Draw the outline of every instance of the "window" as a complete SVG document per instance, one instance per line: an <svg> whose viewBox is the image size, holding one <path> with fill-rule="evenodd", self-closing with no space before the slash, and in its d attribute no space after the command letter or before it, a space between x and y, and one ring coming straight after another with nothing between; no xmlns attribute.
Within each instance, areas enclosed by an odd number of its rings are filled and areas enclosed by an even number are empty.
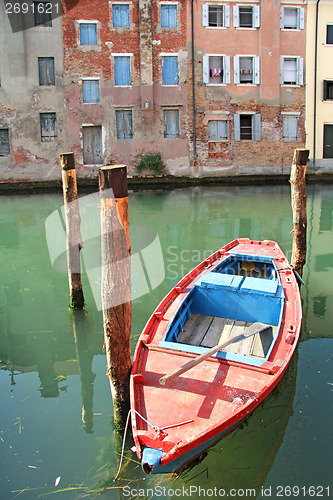
<svg viewBox="0 0 333 500"><path fill-rule="evenodd" d="M55 85L55 75L54 58L52 57L39 57L38 59L39 81L39 85L42 86L46 85L47 86L51 85Z"/></svg>
<svg viewBox="0 0 333 500"><path fill-rule="evenodd" d="M333 158L333 124L324 124L324 137L323 154L323 158Z"/></svg>
<svg viewBox="0 0 333 500"><path fill-rule="evenodd" d="M162 59L162 84L165 85L178 85L178 56L163 56Z"/></svg>
<svg viewBox="0 0 333 500"><path fill-rule="evenodd" d="M234 114L234 125L235 141L248 140L261 141L261 114Z"/></svg>
<svg viewBox="0 0 333 500"><path fill-rule="evenodd" d="M34 2L33 7L35 26L52 27L52 4L49 2Z"/></svg>
<svg viewBox="0 0 333 500"><path fill-rule="evenodd" d="M40 116L41 139L42 142L50 142L54 141L57 136L56 131L56 113L41 113Z"/></svg>
<svg viewBox="0 0 333 500"><path fill-rule="evenodd" d="M9 135L9 129L7 128L2 128L4 129L0 129L0 156L7 156L10 154Z"/></svg>
<svg viewBox="0 0 333 500"><path fill-rule="evenodd" d="M97 23L93 22L89 23L80 23L80 45L97 45Z"/></svg>
<svg viewBox="0 0 333 500"><path fill-rule="evenodd" d="M83 140L83 161L85 165L94 165L103 164L102 134L102 126L82 126Z"/></svg>
<svg viewBox="0 0 333 500"><path fill-rule="evenodd" d="M300 7L281 7L280 20L280 25L281 29L304 29L304 8Z"/></svg>
<svg viewBox="0 0 333 500"><path fill-rule="evenodd" d="M210 84L226 84L230 83L230 56L222 55L203 55L203 82Z"/></svg>
<svg viewBox="0 0 333 500"><path fill-rule="evenodd" d="M260 27L260 5L233 5L233 26L237 28L256 28Z"/></svg>
<svg viewBox="0 0 333 500"><path fill-rule="evenodd" d="M177 5L161 5L161 27L164 28L177 28Z"/></svg>
<svg viewBox="0 0 333 500"><path fill-rule="evenodd" d="M209 141L223 141L227 140L227 121L225 120L210 120L208 123Z"/></svg>
<svg viewBox="0 0 333 500"><path fill-rule="evenodd" d="M284 115L283 118L283 141L297 141L298 129L298 116L296 115Z"/></svg>
<svg viewBox="0 0 333 500"><path fill-rule="evenodd" d="M83 103L88 103L95 104L100 102L99 84L99 80L97 79L87 79L82 81L82 93Z"/></svg>
<svg viewBox="0 0 333 500"><path fill-rule="evenodd" d="M230 9L229 5L216 4L212 5L206 4L202 4L202 22L203 26L216 27L230 27Z"/></svg>
<svg viewBox="0 0 333 500"><path fill-rule="evenodd" d="M280 83L287 85L303 85L303 58L297 57L281 56L280 61Z"/></svg>
<svg viewBox="0 0 333 500"><path fill-rule="evenodd" d="M132 117L132 110L116 110L116 123L117 135L117 139L129 139L133 138Z"/></svg>
<svg viewBox="0 0 333 500"><path fill-rule="evenodd" d="M260 84L260 56L234 56L234 84Z"/></svg>
<svg viewBox="0 0 333 500"><path fill-rule="evenodd" d="M113 27L117 28L120 27L126 27L126 28L130 27L129 6L128 4L113 4L112 7L112 11Z"/></svg>
<svg viewBox="0 0 333 500"><path fill-rule="evenodd" d="M323 83L323 100L333 100L333 80L324 80Z"/></svg>
<svg viewBox="0 0 333 500"><path fill-rule="evenodd" d="M115 86L131 86L131 69L130 56L114 56L114 76Z"/></svg>
<svg viewBox="0 0 333 500"><path fill-rule="evenodd" d="M330 25L327 25L326 42L326 44L331 45L333 45L333 24L329 24Z"/></svg>
<svg viewBox="0 0 333 500"><path fill-rule="evenodd" d="M164 137L167 138L178 138L179 136L179 110L177 109L168 109L170 110L165 110L163 111L164 133Z"/></svg>

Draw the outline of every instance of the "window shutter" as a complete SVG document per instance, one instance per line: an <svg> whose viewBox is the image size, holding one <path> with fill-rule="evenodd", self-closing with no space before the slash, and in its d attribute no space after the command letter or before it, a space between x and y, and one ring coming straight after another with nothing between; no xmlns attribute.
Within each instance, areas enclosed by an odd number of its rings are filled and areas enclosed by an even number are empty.
<svg viewBox="0 0 333 500"><path fill-rule="evenodd" d="M240 141L240 114L234 114L234 133L235 141Z"/></svg>
<svg viewBox="0 0 333 500"><path fill-rule="evenodd" d="M260 141L261 139L261 114L254 114L253 117L253 137L254 141Z"/></svg>
<svg viewBox="0 0 333 500"><path fill-rule="evenodd" d="M230 84L230 56L223 56L223 83L228 84Z"/></svg>
<svg viewBox="0 0 333 500"><path fill-rule="evenodd" d="M302 57L298 57L297 60L297 81L298 85L303 85L303 59Z"/></svg>
<svg viewBox="0 0 333 500"><path fill-rule="evenodd" d="M161 8L161 27L167 27L169 26L168 19L168 11L167 6L162 5Z"/></svg>
<svg viewBox="0 0 333 500"><path fill-rule="evenodd" d="M202 24L203 26L207 26L209 25L208 20L208 4L202 4Z"/></svg>
<svg viewBox="0 0 333 500"><path fill-rule="evenodd" d="M177 5L173 5L169 7L169 26L172 27L177 27L177 9Z"/></svg>
<svg viewBox="0 0 333 500"><path fill-rule="evenodd" d="M283 29L284 27L284 7L281 7L280 12L280 28Z"/></svg>
<svg viewBox="0 0 333 500"><path fill-rule="evenodd" d="M113 23L113 27L121 27L121 6L119 5L113 5L112 8Z"/></svg>
<svg viewBox="0 0 333 500"><path fill-rule="evenodd" d="M91 84L91 102L94 103L98 103L100 102L99 89L99 81L97 80L95 80L90 82Z"/></svg>
<svg viewBox="0 0 333 500"><path fill-rule="evenodd" d="M165 85L177 85L178 83L178 57L176 56L164 56L162 59L162 84Z"/></svg>
<svg viewBox="0 0 333 500"><path fill-rule="evenodd" d="M327 100L328 98L328 85L327 80L323 80L323 100Z"/></svg>
<svg viewBox="0 0 333 500"><path fill-rule="evenodd" d="M114 59L114 69L115 85L130 85L131 83L130 57L128 56L116 56Z"/></svg>
<svg viewBox="0 0 333 500"><path fill-rule="evenodd" d="M254 56L253 59L253 83L256 84L260 84L260 56Z"/></svg>
<svg viewBox="0 0 333 500"><path fill-rule="evenodd" d="M233 26L235 27L239 27L239 7L238 5L234 5L233 8Z"/></svg>
<svg viewBox="0 0 333 500"><path fill-rule="evenodd" d="M86 24L80 24L80 44L83 45L87 45L88 43L88 25Z"/></svg>
<svg viewBox="0 0 333 500"><path fill-rule="evenodd" d="M203 82L205 83L209 83L209 57L208 55L204 55L203 58Z"/></svg>
<svg viewBox="0 0 333 500"><path fill-rule="evenodd" d="M91 82L89 81L83 81L82 84L82 89L83 103L91 103Z"/></svg>
<svg viewBox="0 0 333 500"><path fill-rule="evenodd" d="M234 56L234 82L235 84L239 84L240 82L239 62L239 56Z"/></svg>
<svg viewBox="0 0 333 500"><path fill-rule="evenodd" d="M172 80L172 84L174 85L178 85L178 57L171 57L171 64Z"/></svg>
<svg viewBox="0 0 333 500"><path fill-rule="evenodd" d="M218 122L215 120L211 120L213 121L209 121L209 139L210 141L214 141L217 140L218 134L218 125L217 127Z"/></svg>
<svg viewBox="0 0 333 500"><path fill-rule="evenodd" d="M230 27L230 5L224 5L223 7L224 23L224 27Z"/></svg>
<svg viewBox="0 0 333 500"><path fill-rule="evenodd" d="M304 8L300 7L299 9L298 7L298 12L299 20L298 25L299 29L304 29Z"/></svg>
<svg viewBox="0 0 333 500"><path fill-rule="evenodd" d="M55 83L55 76L54 59L52 58L38 58L39 78L39 85L54 85Z"/></svg>
<svg viewBox="0 0 333 500"><path fill-rule="evenodd" d="M280 84L284 84L284 56L280 56Z"/></svg>
<svg viewBox="0 0 333 500"><path fill-rule="evenodd" d="M291 141L296 141L297 139L297 116L290 116L289 119L289 137Z"/></svg>
<svg viewBox="0 0 333 500"><path fill-rule="evenodd" d="M254 5L253 8L253 27L257 28L260 27L260 6L258 5Z"/></svg>

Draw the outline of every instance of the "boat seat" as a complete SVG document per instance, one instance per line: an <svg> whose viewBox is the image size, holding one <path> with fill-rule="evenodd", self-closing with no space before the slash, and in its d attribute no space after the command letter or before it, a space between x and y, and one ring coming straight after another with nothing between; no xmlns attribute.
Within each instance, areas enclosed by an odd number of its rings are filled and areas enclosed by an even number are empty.
<svg viewBox="0 0 333 500"><path fill-rule="evenodd" d="M226 289L230 289L234 291L238 289L240 285L244 278L242 276L231 274L226 274L210 272L203 276L200 282L200 286L203 288L219 289L221 288Z"/></svg>
<svg viewBox="0 0 333 500"><path fill-rule="evenodd" d="M246 277L243 282L241 286L241 291L249 293L264 294L264 295L275 296L277 291L278 285L278 280L267 280L259 278L250 277Z"/></svg>

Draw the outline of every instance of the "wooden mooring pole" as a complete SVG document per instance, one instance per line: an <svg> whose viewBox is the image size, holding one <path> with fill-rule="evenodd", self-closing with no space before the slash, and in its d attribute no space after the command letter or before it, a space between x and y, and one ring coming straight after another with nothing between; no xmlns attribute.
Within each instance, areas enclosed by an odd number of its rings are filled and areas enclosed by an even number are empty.
<svg viewBox="0 0 333 500"><path fill-rule="evenodd" d="M303 149L295 149L290 179L292 198L293 220L293 246L291 263L297 273L302 276L303 267L306 261L306 236L307 226L306 203L306 166L309 154L309 150Z"/></svg>
<svg viewBox="0 0 333 500"><path fill-rule="evenodd" d="M81 279L80 251L83 246L80 229L80 218L77 189L75 168L74 153L65 153L60 155L61 160L62 180L64 203L64 207L66 227L66 240L67 262L70 297L70 307L77 309L82 309L84 305L84 298Z"/></svg>
<svg viewBox="0 0 333 500"><path fill-rule="evenodd" d="M123 429L129 409L129 384L131 365L130 340L131 330L131 272L130 249L128 205L127 170L125 164L111 167L103 167L99 169L99 179L101 219L101 266L102 270L101 283L101 291L103 318L104 337L109 377L114 407L114 414L116 429Z"/></svg>

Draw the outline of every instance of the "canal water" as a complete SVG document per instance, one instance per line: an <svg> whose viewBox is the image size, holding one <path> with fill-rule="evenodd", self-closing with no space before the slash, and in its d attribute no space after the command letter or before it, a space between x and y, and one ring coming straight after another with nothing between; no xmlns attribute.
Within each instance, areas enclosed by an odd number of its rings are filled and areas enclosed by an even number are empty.
<svg viewBox="0 0 333 500"><path fill-rule="evenodd" d="M118 481L114 482L121 451L121 444L114 430L112 402L106 372L100 304L98 299L99 277L97 193L83 194L81 199L84 248L82 277L86 303L85 313L75 314L67 308L69 302L64 250L64 232L61 194L2 195L0 199L0 380L1 401L0 424L0 500L46 498L65 499L96 498L101 490L101 498L223 498L303 498L332 496L333 392L333 185L308 185L308 255L303 277L306 285L302 288L303 316L301 340L288 371L278 387L241 427L213 447L203 459L176 478L171 475L145 476L132 450L130 434L126 441L123 464ZM132 352L139 334L152 311L164 295L184 274L212 252L236 237L276 240L290 259L292 240L292 215L290 203L290 190L287 186L217 186L131 192L129 196L131 229L133 236L133 301Z"/></svg>

